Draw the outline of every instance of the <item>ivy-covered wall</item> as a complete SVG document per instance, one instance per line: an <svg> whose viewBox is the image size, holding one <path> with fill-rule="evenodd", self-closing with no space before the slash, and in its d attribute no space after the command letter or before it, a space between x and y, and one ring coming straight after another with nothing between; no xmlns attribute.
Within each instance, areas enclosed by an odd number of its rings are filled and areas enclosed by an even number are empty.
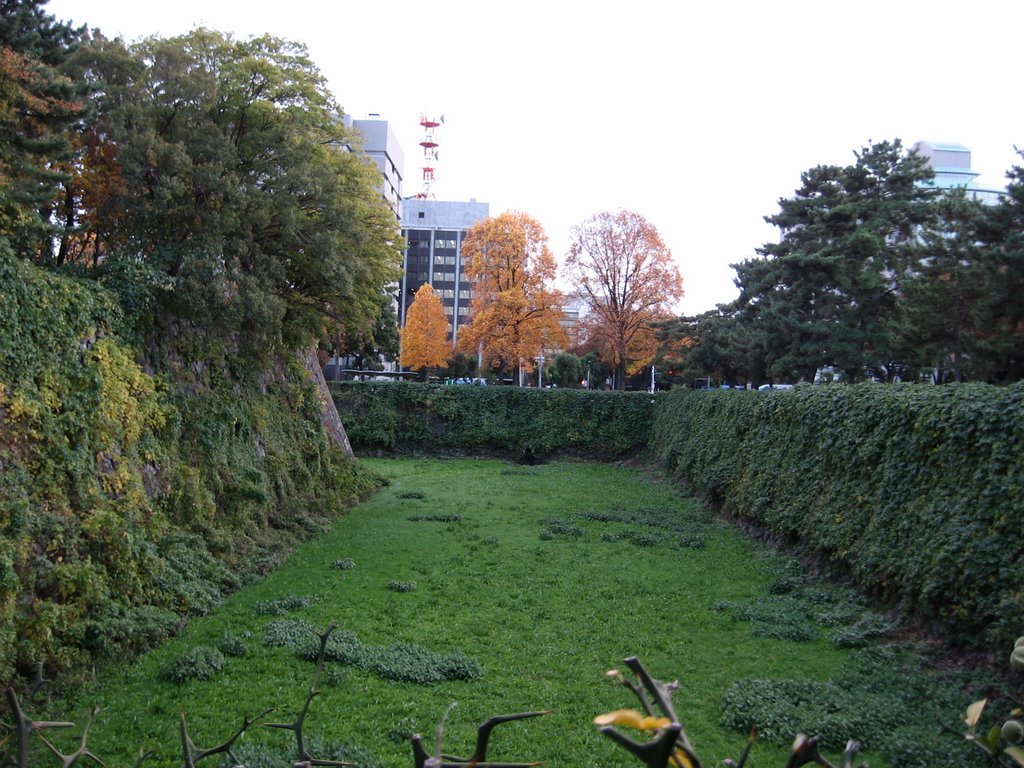
<svg viewBox="0 0 1024 768"><path fill-rule="evenodd" d="M557 453L609 460L646 447L657 397L641 392L587 392L575 390L542 390L506 386L430 385L411 382L350 382L330 384L353 448L360 450L434 451L519 457L528 446L539 459Z"/></svg>
<svg viewBox="0 0 1024 768"><path fill-rule="evenodd" d="M953 640L965 646L1000 648L1013 644L1024 624L1024 384L1001 388L979 384L934 386L864 384L855 386L809 387L777 392L673 392L658 400L651 447L672 476L737 517L752 521L780 539L832 560L868 590L899 605L907 613L942 625Z"/></svg>
<svg viewBox="0 0 1024 768"><path fill-rule="evenodd" d="M267 570L291 542L316 531L379 482L343 456L321 427L316 394L298 360L282 361L258 373L232 361L229 351L187 336L164 339L162 352L138 349L131 341L117 300L95 282L44 271L16 258L0 245L0 687L28 673L39 660L49 675L69 682L94 659L140 651L170 635L188 616L208 611L240 580ZM138 362L142 358L176 361L157 372L145 371Z"/></svg>

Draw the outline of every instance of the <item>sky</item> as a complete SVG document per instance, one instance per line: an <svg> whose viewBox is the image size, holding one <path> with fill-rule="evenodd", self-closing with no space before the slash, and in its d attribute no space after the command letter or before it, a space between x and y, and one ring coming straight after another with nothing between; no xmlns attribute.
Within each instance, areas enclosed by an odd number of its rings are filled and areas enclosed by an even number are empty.
<svg viewBox="0 0 1024 768"><path fill-rule="evenodd" d="M676 310L693 315L736 298L733 264L754 256L759 246L777 240L777 231L763 221L800 186L800 173L819 164L852 164L854 152L876 141L899 139L908 147L919 140L961 143L970 148L979 183L1003 188L1009 167L1024 164L1014 145L1024 147L1024 101L1019 97L1024 63L1017 40L1024 25L1024 3L1007 0L885 0L720 0L686 3L675 0L358 0L263 2L259 0L51 0L44 9L61 20L87 24L111 38L171 37L201 26L243 38L268 33L305 44L343 111L358 119L374 113L389 121L405 153L403 195L415 195L422 187L421 115L443 116L433 192L435 199L488 202L492 216L511 210L525 212L542 224L560 261L571 244L571 228L603 211L634 210L656 226L683 274L686 296Z"/></svg>

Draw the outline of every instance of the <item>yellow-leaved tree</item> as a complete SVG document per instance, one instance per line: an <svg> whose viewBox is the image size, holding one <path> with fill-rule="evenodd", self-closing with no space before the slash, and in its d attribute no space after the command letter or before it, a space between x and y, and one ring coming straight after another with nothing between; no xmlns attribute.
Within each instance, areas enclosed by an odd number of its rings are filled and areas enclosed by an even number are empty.
<svg viewBox="0 0 1024 768"><path fill-rule="evenodd" d="M460 347L469 354L481 353L487 364L502 371L532 370L534 361L543 351L563 347L569 342L560 322L565 297L553 287L557 266L549 247L547 235L537 221L522 212L506 212L479 222L468 231L462 247L462 256L466 275L473 283L472 322L459 334Z"/></svg>
<svg viewBox="0 0 1024 768"><path fill-rule="evenodd" d="M435 367L444 366L452 353L452 346L448 339L449 325L440 296L429 284L425 283L415 292L412 304L408 308L405 325L400 332L400 364L411 369L425 371Z"/></svg>

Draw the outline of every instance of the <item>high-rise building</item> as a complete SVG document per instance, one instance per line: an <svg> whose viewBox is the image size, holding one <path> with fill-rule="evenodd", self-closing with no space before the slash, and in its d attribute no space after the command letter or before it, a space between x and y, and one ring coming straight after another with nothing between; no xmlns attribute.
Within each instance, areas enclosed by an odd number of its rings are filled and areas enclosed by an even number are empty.
<svg viewBox="0 0 1024 768"><path fill-rule="evenodd" d="M971 151L964 145L957 143L918 141L913 145L913 149L926 158L936 174L931 185L937 188L947 190L962 188L966 189L968 194L984 204L992 205L998 203L1004 190L980 184L975 181L981 173L971 169Z"/></svg>
<svg viewBox="0 0 1024 768"><path fill-rule="evenodd" d="M364 119L354 119L346 114L343 119L345 126L356 130L361 138L361 151L375 162L382 176L381 191L385 200L394 213L397 221L402 220L402 184L404 161L404 153L396 137L387 120L382 119L379 114L371 113Z"/></svg>
<svg viewBox="0 0 1024 768"><path fill-rule="evenodd" d="M407 310L417 289L427 282L439 293L450 324L450 332L453 342L457 342L459 329L469 321L472 296L472 285L464 276L461 252L466 233L470 227L489 216L489 205L472 199L468 202L452 202L421 198L411 198L403 201L402 234L406 241L399 311L399 324L404 327Z"/></svg>

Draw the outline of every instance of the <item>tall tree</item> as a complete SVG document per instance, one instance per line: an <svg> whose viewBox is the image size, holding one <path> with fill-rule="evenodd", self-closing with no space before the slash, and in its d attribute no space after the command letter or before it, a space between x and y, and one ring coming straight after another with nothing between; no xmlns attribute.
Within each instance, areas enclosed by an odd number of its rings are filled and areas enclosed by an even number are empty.
<svg viewBox="0 0 1024 768"><path fill-rule="evenodd" d="M507 212L478 223L468 231L462 247L466 275L473 284L472 321L460 334L459 345L465 351L472 354L481 349L486 362L500 370L531 369L533 360L545 349L567 344L568 339L560 323L564 298L553 286L556 275L555 259L548 246L548 238L540 224L522 212Z"/></svg>
<svg viewBox="0 0 1024 768"><path fill-rule="evenodd" d="M812 380L817 369L823 366L839 367L850 381L860 378L869 366L891 375L903 362L895 359L891 334L901 283L913 266L914 248L922 228L928 225L933 209L927 204L938 192L921 184L933 175L924 157L904 152L900 141L876 143L856 153L856 163L849 166L817 166L802 174L802 185L793 198L779 200L780 212L765 219L780 229L780 240L758 249L759 257L735 265L740 296L738 303L748 322L756 322L769 345L766 351L769 374L778 378Z"/></svg>
<svg viewBox="0 0 1024 768"><path fill-rule="evenodd" d="M630 349L650 327L651 321L670 310L683 295L682 277L656 227L639 214L624 210L616 213L603 212L574 227L571 233L572 243L566 262L567 273L580 299L593 315L591 322L595 332L605 339L613 361L617 368L616 388L624 388L628 366L635 353Z"/></svg>
<svg viewBox="0 0 1024 768"><path fill-rule="evenodd" d="M67 176L67 166L73 155L72 132L84 109L84 88L63 72L66 62L80 42L85 31L57 21L43 10L44 0L0 0L0 235L9 239L19 255L47 264L52 258L51 239L56 231L51 222L54 203Z"/></svg>
<svg viewBox="0 0 1024 768"><path fill-rule="evenodd" d="M440 295L428 283L424 283L416 292L412 303L406 312L406 322L400 333L400 364L408 368L421 371L425 374L432 368L444 366L453 353L452 345L448 339L449 325Z"/></svg>
<svg viewBox="0 0 1024 768"><path fill-rule="evenodd" d="M80 220L97 228L78 237L94 249L93 258L109 267L125 261L151 276L162 308L199 326L237 335L248 353L258 356L302 346L338 327L354 328L379 315L381 290L399 275L398 231L393 215L378 193L379 172L364 156L347 150L354 142L339 118L340 111L303 46L268 36L239 41L220 33L200 29L173 39L151 38L130 46L97 38L76 55L77 72L96 88L96 131L89 137L91 157L105 169L96 175L111 183L84 185Z"/></svg>
<svg viewBox="0 0 1024 768"><path fill-rule="evenodd" d="M977 352L977 340L986 334L977 323L976 313L986 294L984 264L978 230L985 207L961 190L946 191L934 204L936 215L935 226L922 231L917 250L919 255L902 285L894 336L902 355L916 367L935 369L936 381L952 380L961 381L985 376Z"/></svg>
<svg viewBox="0 0 1024 768"><path fill-rule="evenodd" d="M973 357L981 368L983 378L999 384L1024 379L1024 166L1014 166L1007 174L1009 184L1000 204L986 209L979 225L979 239L982 245L980 264L983 282L981 297L975 309L975 322L978 328ZM1017 151L1024 158L1024 150Z"/></svg>

